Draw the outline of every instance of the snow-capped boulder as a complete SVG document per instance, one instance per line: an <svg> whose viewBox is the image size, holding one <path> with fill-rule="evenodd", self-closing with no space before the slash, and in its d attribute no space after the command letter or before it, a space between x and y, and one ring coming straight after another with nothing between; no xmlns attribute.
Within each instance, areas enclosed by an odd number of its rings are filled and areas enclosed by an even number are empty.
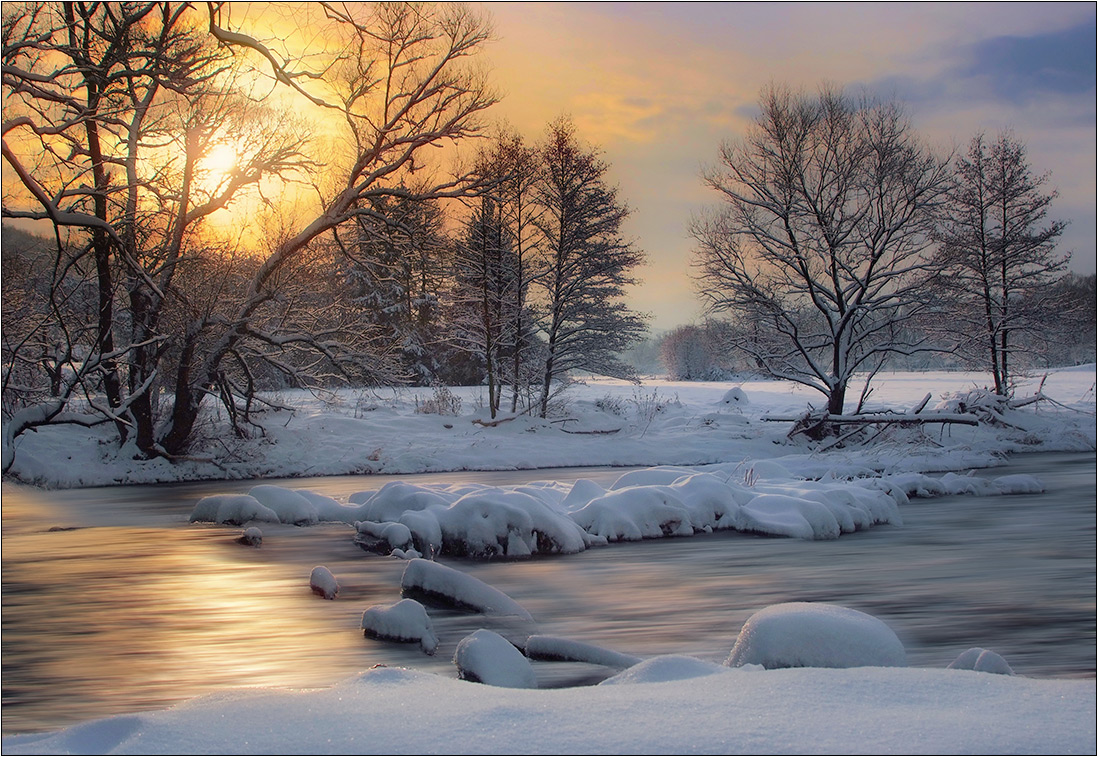
<svg viewBox="0 0 1098 757"><path fill-rule="evenodd" d="M243 532L235 541L246 546L260 547L262 543L263 537L262 531L257 527L253 527L246 528Z"/></svg>
<svg viewBox="0 0 1098 757"><path fill-rule="evenodd" d="M565 515L553 510L543 501L523 492L495 489L467 494L437 514L443 537L443 549L446 553L482 557L528 557L533 554L567 554L583 551L588 543L585 532Z"/></svg>
<svg viewBox="0 0 1098 757"><path fill-rule="evenodd" d="M242 525L250 521L256 521L276 523L280 522L278 515L250 495L230 494L205 496L196 505L189 518L189 522L214 522L222 524Z"/></svg>
<svg viewBox="0 0 1098 757"><path fill-rule="evenodd" d="M540 635L532 635L527 639L524 651L528 658L537 660L582 662L610 667L624 670L641 662L642 658L617 652L584 642L556 637Z"/></svg>
<svg viewBox="0 0 1098 757"><path fill-rule="evenodd" d="M603 681L598 685L617 685L643 683L658 683L695 678L729 672L726 667L684 655L664 655L643 661Z"/></svg>
<svg viewBox="0 0 1098 757"><path fill-rule="evenodd" d="M403 599L391 605L376 605L369 608L363 613L361 624L365 634L374 638L409 643L418 643L426 654L433 655L438 645L438 639L433 630L431 621L423 605L412 599Z"/></svg>
<svg viewBox="0 0 1098 757"><path fill-rule="evenodd" d="M326 599L334 599L340 589L339 585L334 576L328 568L324 566L318 566L313 568L310 577L310 587L312 591Z"/></svg>
<svg viewBox="0 0 1098 757"><path fill-rule="evenodd" d="M305 497L296 491L273 485L260 485L252 488L248 493L263 505L276 513L281 523L303 526L316 524L319 520L316 507Z"/></svg>
<svg viewBox="0 0 1098 757"><path fill-rule="evenodd" d="M380 490L354 493L348 498L351 503L360 505L358 519L379 522L397 521L405 511L420 511L435 507L448 507L456 498L452 493L435 490L401 481L394 481L384 485Z"/></svg>
<svg viewBox="0 0 1098 757"><path fill-rule="evenodd" d="M514 600L502 592L477 579L462 572L434 562L422 559L412 559L404 570L401 582L402 595L417 594L459 609L491 615L516 616L525 620L532 620L532 615Z"/></svg>
<svg viewBox="0 0 1098 757"><path fill-rule="evenodd" d="M1013 676L1014 671L1004 658L992 651L980 648L972 648L959 655L948 667L949 669L968 670L987 673Z"/></svg>
<svg viewBox="0 0 1098 757"><path fill-rule="evenodd" d="M906 654L903 646L895 634L883 621L859 611L831 604L795 602L770 606L752 615L745 623L725 665L732 668L755 663L768 669L799 667L845 668L867 666L906 666Z"/></svg>
<svg viewBox="0 0 1098 757"><path fill-rule="evenodd" d="M459 641L452 661L457 666L460 679L495 686L513 688L537 688L536 677L528 660L507 640L495 632L485 629L481 629Z"/></svg>
<svg viewBox="0 0 1098 757"><path fill-rule="evenodd" d="M697 472L693 469L675 466L657 466L648 468L630 471L620 476L610 488L611 491L641 486L648 486L669 485L683 477L691 475Z"/></svg>
<svg viewBox="0 0 1098 757"><path fill-rule="evenodd" d="M356 521L354 524L357 532L354 541L365 550L385 555L391 554L398 549L405 552L413 549L414 544L411 530L405 525L401 523L376 523L368 521Z"/></svg>
<svg viewBox="0 0 1098 757"><path fill-rule="evenodd" d="M841 533L841 526L829 507L823 504L800 497L774 493L764 493L755 497L740 509L738 526L740 530L805 539L836 539Z"/></svg>

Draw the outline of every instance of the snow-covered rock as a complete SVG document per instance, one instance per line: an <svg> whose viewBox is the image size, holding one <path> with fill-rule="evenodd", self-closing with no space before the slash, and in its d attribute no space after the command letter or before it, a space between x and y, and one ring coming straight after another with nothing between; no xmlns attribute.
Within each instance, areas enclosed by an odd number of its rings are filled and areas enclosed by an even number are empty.
<svg viewBox="0 0 1098 757"><path fill-rule="evenodd" d="M295 491L274 485L260 485L252 488L248 493L263 505L276 513L281 523L301 526L315 524L319 520L316 507L303 495Z"/></svg>
<svg viewBox="0 0 1098 757"><path fill-rule="evenodd" d="M236 540L237 542L248 546L259 547L262 545L263 537L262 531L257 527L252 527L246 528Z"/></svg>
<svg viewBox="0 0 1098 757"><path fill-rule="evenodd" d="M278 515L250 495L230 494L205 496L196 505L189 518L189 522L215 522L221 524L242 525L250 521L256 521L276 523L280 522Z"/></svg>
<svg viewBox="0 0 1098 757"><path fill-rule="evenodd" d="M640 663L642 658L621 653L591 644L574 640L542 635L532 635L527 639L524 651L528 658L537 660L582 662L620 669L625 669Z"/></svg>
<svg viewBox="0 0 1098 757"><path fill-rule="evenodd" d="M640 662L597 685L615 685L649 683L660 683L695 678L729 672L726 667L685 655L663 655Z"/></svg>
<svg viewBox="0 0 1098 757"><path fill-rule="evenodd" d="M1014 671L1004 658L992 651L980 648L972 648L959 655L948 667L949 669L968 670L980 672L1013 676Z"/></svg>
<svg viewBox="0 0 1098 757"><path fill-rule="evenodd" d="M630 541L668 536L693 536L694 530L687 507L665 486L635 486L611 491L595 499L570 515L589 534L611 541Z"/></svg>
<svg viewBox="0 0 1098 757"><path fill-rule="evenodd" d="M466 494L447 508L438 510L437 515L443 536L443 550L448 553L480 557L528 557L533 554L566 554L584 551L588 542L585 532L565 515L552 509L543 501L524 492L493 489Z"/></svg>
<svg viewBox="0 0 1098 757"><path fill-rule="evenodd" d="M795 602L770 606L752 615L745 623L725 664L732 668L754 663L766 668L815 667L842 668L869 666L906 666L906 653L902 644L891 629L881 620L859 611L831 604Z"/></svg>
<svg viewBox="0 0 1098 757"><path fill-rule="evenodd" d="M401 523L376 523L368 521L356 521L354 524L357 532L354 541L368 551L387 555L399 550L403 553L413 549L414 544L411 530L405 525Z"/></svg>
<svg viewBox="0 0 1098 757"><path fill-rule="evenodd" d="M401 583L402 594L418 594L457 608L490 615L516 616L525 620L533 620L529 612L514 600L502 592L475 578L455 569L424 559L412 559L403 572Z"/></svg>
<svg viewBox="0 0 1098 757"><path fill-rule="evenodd" d="M339 584L334 576L328 568L324 566L317 566L312 569L310 577L310 587L312 591L326 599L334 599L340 590Z"/></svg>
<svg viewBox="0 0 1098 757"><path fill-rule="evenodd" d="M412 599L403 599L391 605L376 605L369 608L363 613L361 624L366 635L379 639L410 643L418 643L426 654L433 655L439 644L430 619L423 605Z"/></svg>
<svg viewBox="0 0 1098 757"><path fill-rule="evenodd" d="M536 677L528 660L507 640L495 632L485 629L481 629L459 641L452 661L457 666L460 679L499 687L518 688L537 688Z"/></svg>

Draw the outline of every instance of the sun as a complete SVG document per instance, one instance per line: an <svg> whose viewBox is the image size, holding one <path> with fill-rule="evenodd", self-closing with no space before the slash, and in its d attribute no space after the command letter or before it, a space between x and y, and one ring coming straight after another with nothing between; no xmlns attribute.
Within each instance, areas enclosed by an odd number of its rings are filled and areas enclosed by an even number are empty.
<svg viewBox="0 0 1098 757"><path fill-rule="evenodd" d="M212 148L208 154L201 159L199 166L203 174L202 181L207 188L212 191L223 184L236 166L237 160L237 154L231 145L221 144Z"/></svg>

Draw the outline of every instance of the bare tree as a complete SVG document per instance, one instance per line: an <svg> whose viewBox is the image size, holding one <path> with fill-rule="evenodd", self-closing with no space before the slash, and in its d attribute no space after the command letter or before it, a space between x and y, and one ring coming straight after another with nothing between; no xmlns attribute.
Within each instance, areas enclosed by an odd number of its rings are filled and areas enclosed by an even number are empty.
<svg viewBox="0 0 1098 757"><path fill-rule="evenodd" d="M722 195L724 206L693 221L692 232L697 242L695 262L697 287L712 313L726 312L754 328L740 332L735 343L772 376L793 380L823 393L829 414L842 414L850 381L858 371L873 375L891 354L909 354L927 346L904 336L901 324L924 308L919 286L926 280L935 215L947 185L948 167L919 144L898 104L855 101L840 92L825 89L815 98L772 87L761 98L759 114L744 140L723 146L720 166L704 173L705 182Z"/></svg>
<svg viewBox="0 0 1098 757"><path fill-rule="evenodd" d="M306 347L337 373L351 367L355 350L346 325L330 322L331 312L313 320L320 332L304 329L301 319L288 319L295 277L324 234L361 216L377 218L383 199L411 196L403 179L429 163L424 150L475 134L481 129L479 114L494 102L482 71L466 64L490 36L487 23L460 6L321 4L337 52L290 58L263 42L260 28L232 28L227 4L122 3L5 5L3 83L6 101L3 156L21 185L21 197L5 188L4 217L46 220L54 225L57 249L76 249L81 272L93 271L98 299L91 322L91 347L72 357L68 389L48 404L13 412L5 428L5 454L18 434L48 422L114 422L123 441L133 438L141 454L174 457L188 452L205 397L235 394L227 368L261 355L272 366L286 352ZM231 285L205 277L195 260L217 267L202 220L271 177L289 177L313 166L299 125L243 98L228 74L252 60L319 114L339 117L352 152L325 176L318 209L273 238L265 253L233 256ZM470 191L469 176L441 176L421 183L417 198L461 197ZM211 149L226 141L236 146L237 164L221 178L200 175ZM280 363L296 380L308 378L297 358ZM86 400L79 414L70 412L69 399L82 392ZM206 281L199 298L182 285ZM302 59L317 63L315 69L297 67Z"/></svg>
<svg viewBox="0 0 1098 757"><path fill-rule="evenodd" d="M625 307L621 301L626 286L634 282L629 272L644 261L644 255L621 237L621 226L629 211L618 202L616 190L604 182L608 167L593 150L579 144L570 121L560 120L550 125L542 150L543 172L538 188L538 199L544 210L536 223L544 236L547 261L545 276L537 282L542 299L542 329L546 346L539 410L541 417L547 416L554 383L577 369L608 376L632 377L633 371L616 356L645 332L645 318Z"/></svg>
<svg viewBox="0 0 1098 757"><path fill-rule="evenodd" d="M1050 175L1033 176L1023 145L1008 133L1001 133L991 144L979 133L970 142L967 154L957 158L945 217L939 235L941 246L938 262L943 274L936 284L947 300L946 316L937 323L961 354L990 370L997 395L1011 395L1019 366L1039 341L1053 337L1050 316L1063 307L1052 284L1065 267L1068 257L1056 254L1055 244L1067 224L1061 221L1044 222L1056 193L1043 191Z"/></svg>

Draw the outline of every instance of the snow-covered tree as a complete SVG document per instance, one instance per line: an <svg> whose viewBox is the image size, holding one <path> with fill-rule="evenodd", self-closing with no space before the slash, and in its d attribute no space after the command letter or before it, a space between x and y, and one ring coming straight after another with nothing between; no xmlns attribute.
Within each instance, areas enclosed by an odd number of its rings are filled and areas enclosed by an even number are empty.
<svg viewBox="0 0 1098 757"><path fill-rule="evenodd" d="M921 146L898 104L857 100L826 88L813 98L773 86L761 96L760 113L743 140L723 146L720 166L704 173L706 183L722 195L723 207L693 221L697 286L711 313L730 313L743 328L734 342L770 374L815 388L826 397L829 414L843 413L849 382L856 373L875 373L890 355L925 349L928 345L903 337L902 320L915 316L924 305L920 285L926 280L936 213L947 185L948 165Z"/></svg>
<svg viewBox="0 0 1098 757"><path fill-rule="evenodd" d="M948 304L939 328L949 336L959 354L990 370L998 395L1011 394L1017 372L1037 344L1052 336L1050 316L1062 309L1052 284L1066 266L1067 256L1056 254L1055 244L1067 224L1062 221L1045 221L1056 192L1044 191L1050 175L1034 175L1029 165L1024 145L1008 133L1002 133L990 144L982 133L972 138L966 154L956 159L946 212L939 234L941 249L937 260L943 274L936 283Z"/></svg>
<svg viewBox="0 0 1098 757"><path fill-rule="evenodd" d="M133 440L140 455L175 457L188 452L206 397L233 398L244 383L225 380L256 357L304 382L310 379L300 360L279 361L280 353L308 348L328 373L369 366L372 350L347 327L346 312L306 317L292 292L322 236L359 217L374 217L383 199L409 196L402 180L431 164L430 149L480 132L480 114L495 101L482 70L466 64L490 36L489 24L462 5L319 5L330 46L307 51L284 49L277 33L263 27L271 14L233 15L230 3L21 3L4 5L3 53L5 197L3 215L53 224L57 261L76 255L65 270L95 285L95 307L59 330L89 341L91 348L71 353L60 394L34 406L5 409L5 469L17 435L45 423L113 423L122 442ZM282 179L299 178L322 163L328 167L314 208L289 219L264 249L232 250L203 231L203 221L251 188L270 199ZM348 155L311 144L300 121L255 100L264 75L283 89L298 111L336 117ZM469 175L445 176L441 171L414 192L418 200L467 196L471 183ZM233 166L215 171L208 159L221 147L233 151ZM201 286L197 294L183 285L188 282ZM320 331L301 329L311 321Z"/></svg>
<svg viewBox="0 0 1098 757"><path fill-rule="evenodd" d="M616 357L624 348L644 334L645 319L622 304L625 287L634 282L630 272L644 261L644 255L621 237L621 226L628 214L627 208L618 202L616 189L606 185L607 164L600 159L597 152L580 144L570 121L560 120L551 124L541 149L543 169L537 188L538 201L544 210L536 222L545 240L546 272L536 285L541 297L541 327L546 347L539 411L542 418L547 415L554 382L579 369L607 376L632 377L632 369Z"/></svg>

